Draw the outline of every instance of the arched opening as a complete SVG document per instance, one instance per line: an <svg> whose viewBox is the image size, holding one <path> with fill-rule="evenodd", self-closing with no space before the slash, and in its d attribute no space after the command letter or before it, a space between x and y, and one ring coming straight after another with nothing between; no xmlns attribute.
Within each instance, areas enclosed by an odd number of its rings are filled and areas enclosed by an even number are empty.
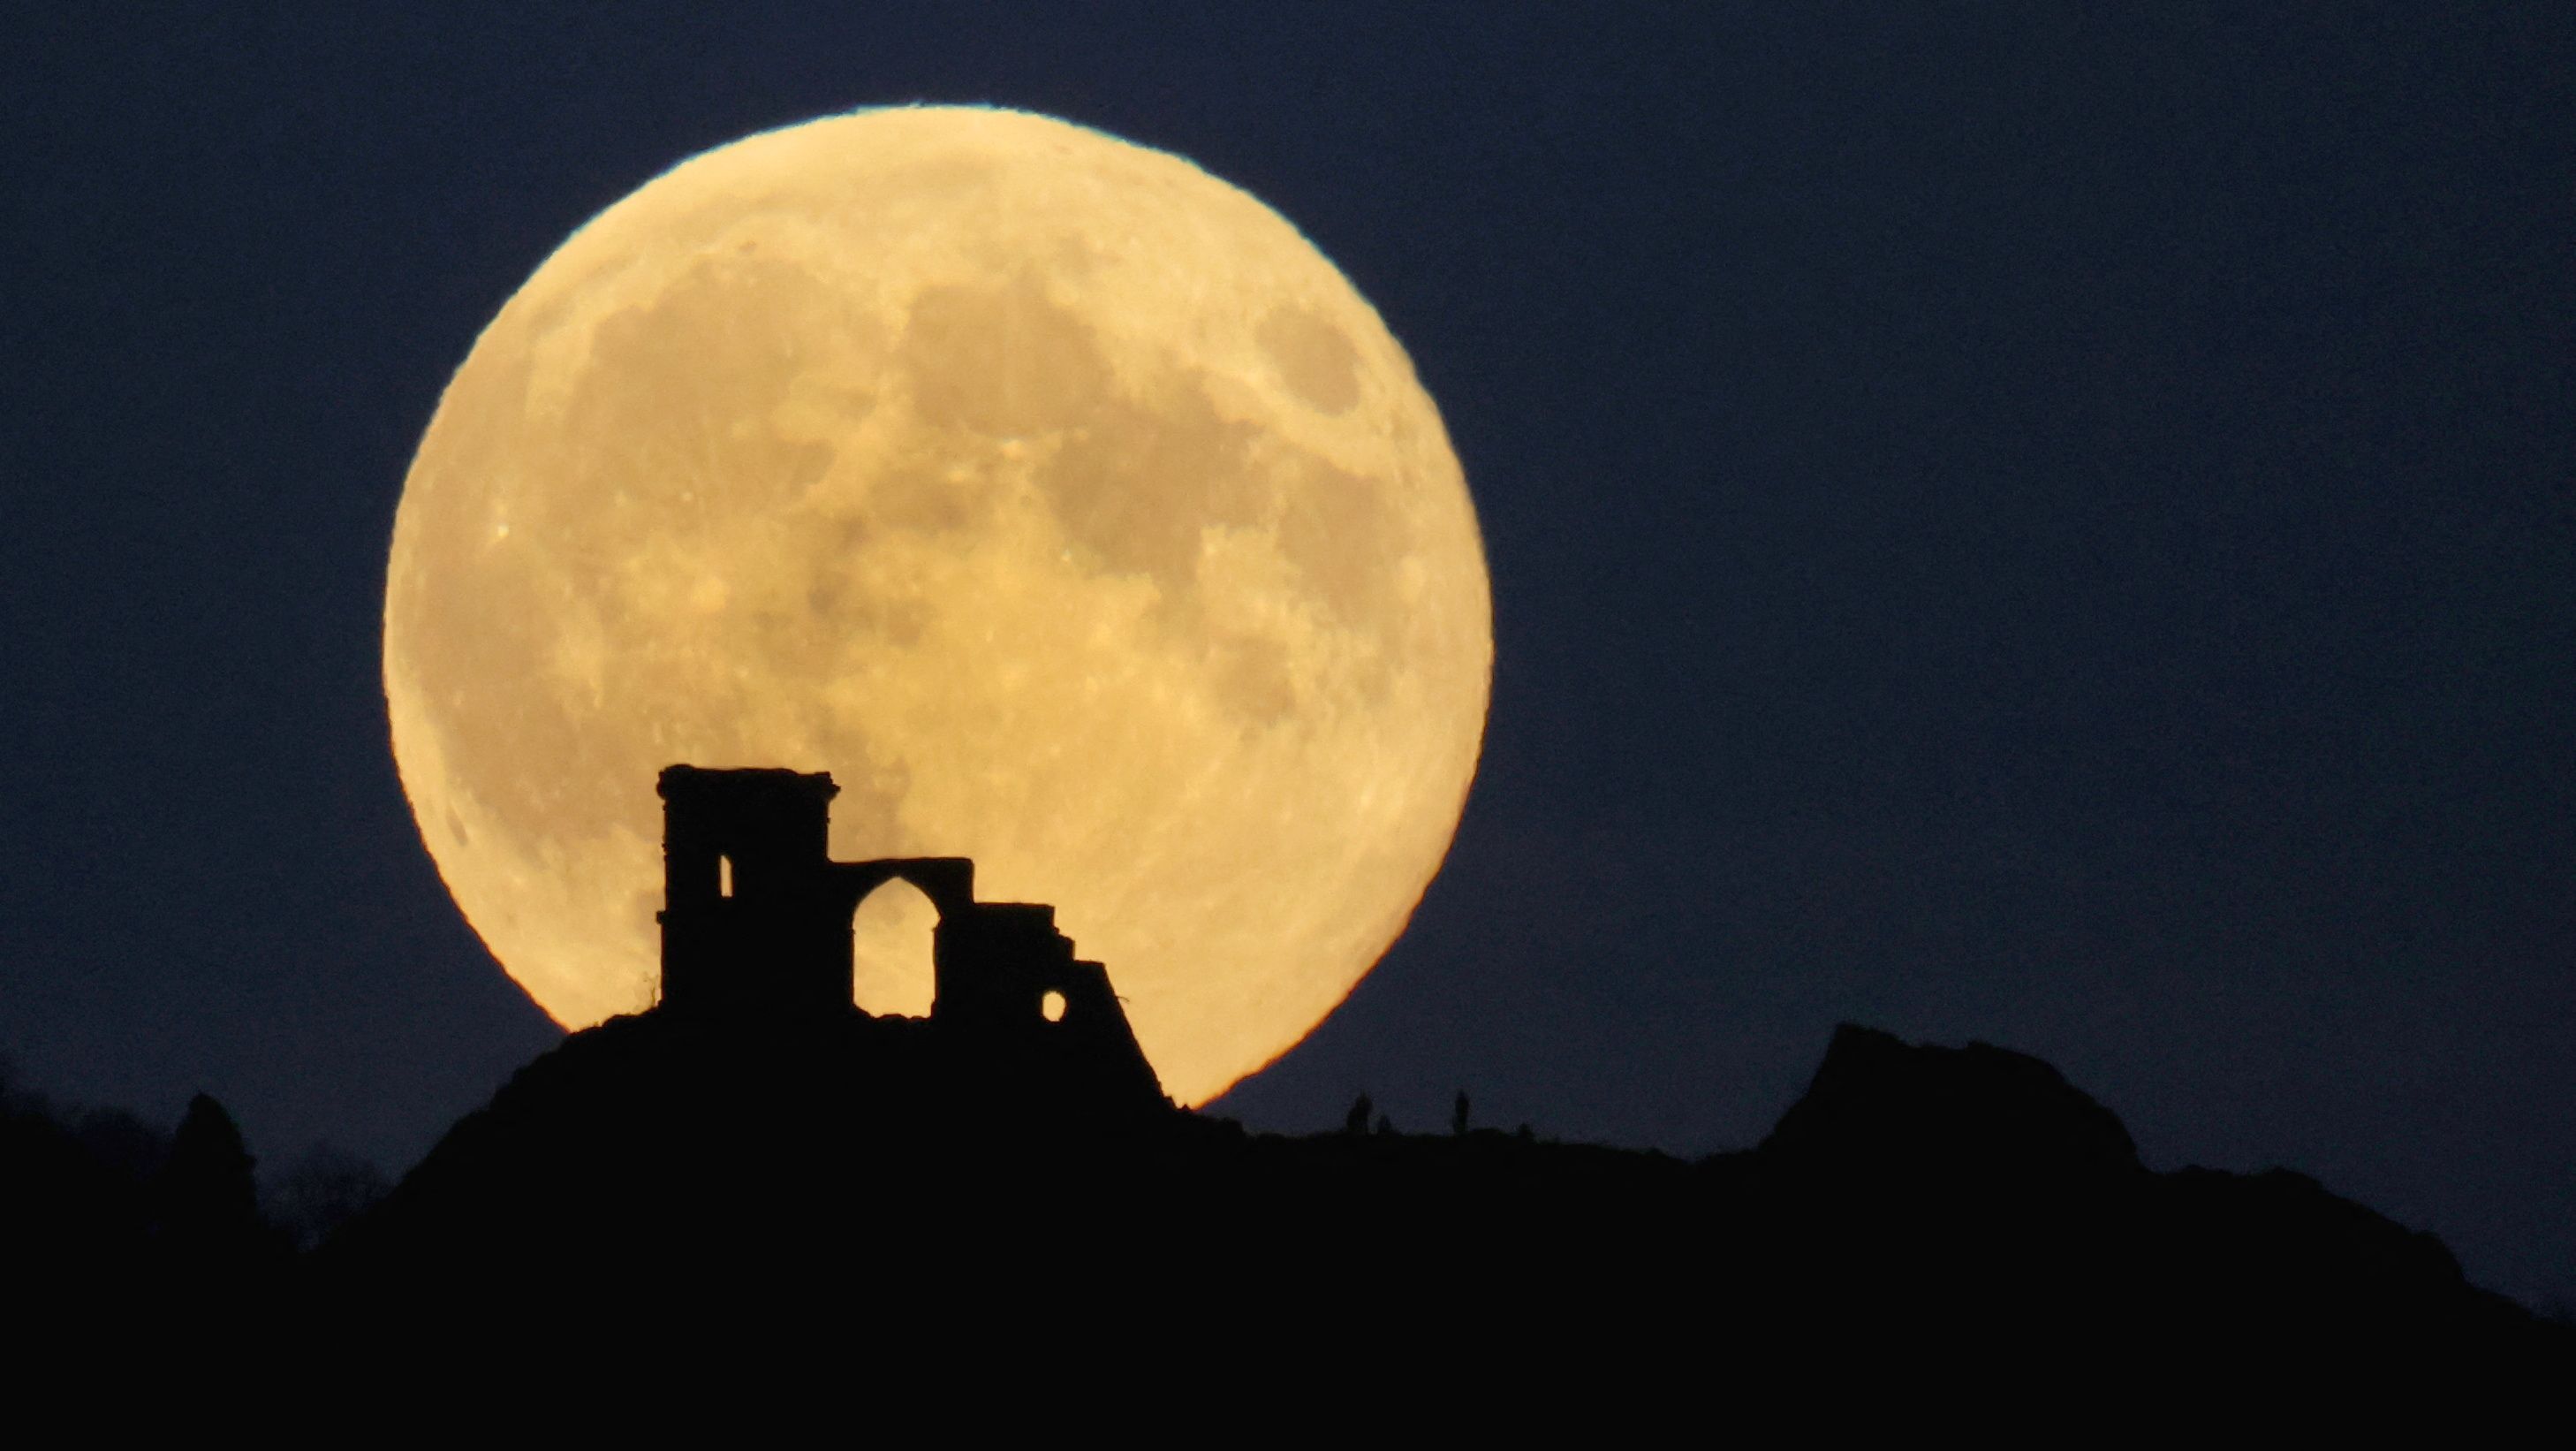
<svg viewBox="0 0 2576 1451"><path fill-rule="evenodd" d="M1041 1016L1049 1023L1061 1022L1067 1009L1067 1000L1062 992L1050 990L1042 995L1040 1002Z"/></svg>
<svg viewBox="0 0 2576 1451"><path fill-rule="evenodd" d="M870 1014L927 1017L934 999L933 946L939 913L929 898L907 881L892 878L868 893L859 903L853 915L853 999Z"/></svg>

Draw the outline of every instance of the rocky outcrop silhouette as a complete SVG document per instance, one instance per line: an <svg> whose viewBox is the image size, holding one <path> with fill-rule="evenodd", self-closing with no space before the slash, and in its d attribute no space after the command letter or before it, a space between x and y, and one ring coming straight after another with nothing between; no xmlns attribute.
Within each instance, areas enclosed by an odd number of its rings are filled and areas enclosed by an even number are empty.
<svg viewBox="0 0 2576 1451"><path fill-rule="evenodd" d="M1979 1043L1956 1049L1905 1044L1887 1034L1846 1024L1838 1030L1808 1091L1754 1152L1706 1161L1730 1236L1769 1247L1777 1257L1752 1294L1781 1323L1826 1324L1849 1340L1935 1331L2028 1348L2042 1343L2282 1365L2358 1353L2451 1359L2494 1353L2576 1355L2576 1337L2468 1284L2447 1248L2286 1169L2246 1175L2196 1168L2150 1173L2118 1118L2037 1058Z"/></svg>
<svg viewBox="0 0 2576 1451"><path fill-rule="evenodd" d="M2120 1120L2039 1059L1976 1042L1960 1049L1909 1045L1886 1033L1845 1023L1836 1031L1810 1087L1759 1147L1764 1160L1788 1172L1825 1176L1976 1175L1998 1182L2117 1182L2144 1173L2134 1144Z"/></svg>

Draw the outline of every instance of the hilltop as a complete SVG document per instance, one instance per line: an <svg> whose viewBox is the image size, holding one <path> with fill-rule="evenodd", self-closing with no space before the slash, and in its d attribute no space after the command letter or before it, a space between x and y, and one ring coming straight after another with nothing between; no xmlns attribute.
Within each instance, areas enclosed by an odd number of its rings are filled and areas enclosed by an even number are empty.
<svg viewBox="0 0 2576 1451"><path fill-rule="evenodd" d="M2574 1337L2467 1283L2444 1247L2294 1173L2149 1172L2117 1118L2038 1059L1986 1045L1928 1048L1848 1024L1836 1033L1809 1090L1757 1148L1691 1159L1500 1133L1265 1135L1136 1096L1089 1097L1041 1074L962 1079L929 1022L852 1015L785 1037L643 1014L578 1034L515 1077L323 1256L335 1283L385 1294L471 1283L607 1284L641 1270L662 1294L738 1297L789 1284L825 1297L852 1289L933 1322L964 1304L980 1315L1113 1300L1177 1322L1233 1302L1307 1306L1432 1333L1578 1342L1679 1312L1708 1350L1831 1337L1848 1353L1932 1333L2012 1344L2177 1347L2567 1356Z"/></svg>

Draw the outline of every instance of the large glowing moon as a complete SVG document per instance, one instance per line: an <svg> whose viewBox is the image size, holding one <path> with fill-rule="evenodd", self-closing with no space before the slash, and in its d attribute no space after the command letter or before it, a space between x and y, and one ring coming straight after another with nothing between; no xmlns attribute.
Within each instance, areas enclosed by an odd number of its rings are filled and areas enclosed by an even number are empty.
<svg viewBox="0 0 2576 1451"><path fill-rule="evenodd" d="M486 329L446 391L405 482L390 554L383 659L395 757L419 826L457 903L508 972L557 1022L576 1028L650 1003L657 969L660 766L771 765L835 773L835 856L972 855L985 899L1052 902L1083 955L1104 961L1169 1092L1200 1103L1289 1048L1343 998L1401 931L1453 836L1479 752L1491 669L1490 597L1475 515L1442 423L1397 342L1345 278L1281 216L1184 160L1053 119L995 109L917 108L861 112L755 136L684 162L586 224L543 264ZM888 888L860 910L858 1001L875 1010L927 1008L927 905Z"/></svg>

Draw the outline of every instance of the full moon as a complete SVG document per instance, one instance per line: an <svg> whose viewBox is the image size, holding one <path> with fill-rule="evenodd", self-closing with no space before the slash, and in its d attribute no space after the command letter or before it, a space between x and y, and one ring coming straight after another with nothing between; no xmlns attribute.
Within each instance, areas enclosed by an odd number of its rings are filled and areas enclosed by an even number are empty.
<svg viewBox="0 0 2576 1451"><path fill-rule="evenodd" d="M384 682L400 779L432 856L464 914L515 982L568 1029L650 1005L657 984L661 767L676 762L832 771L834 856L971 855L983 899L1051 902L1082 955L1105 962L1143 1046L1176 1099L1199 1104L1289 1049L1336 1006L1401 932L1454 835L1479 753L1491 679L1491 600L1474 508L1440 418L1396 340L1340 271L1276 212L1183 159L1058 120L998 109L924 107L856 112L750 137L683 162L584 225L506 302L447 387L408 474L393 532L385 609ZM929 1006L929 904L894 884L859 909L855 999L869 1011L919 1013Z"/></svg>

